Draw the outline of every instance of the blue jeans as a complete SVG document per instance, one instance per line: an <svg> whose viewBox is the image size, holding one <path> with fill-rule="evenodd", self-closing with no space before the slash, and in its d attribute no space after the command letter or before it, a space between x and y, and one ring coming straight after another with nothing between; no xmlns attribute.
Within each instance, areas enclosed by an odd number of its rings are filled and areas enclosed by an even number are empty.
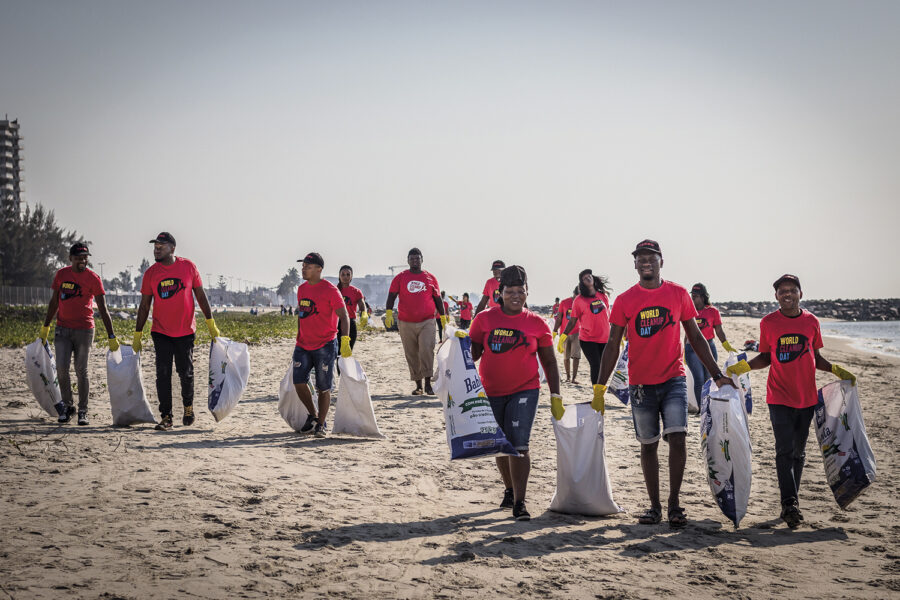
<svg viewBox="0 0 900 600"><path fill-rule="evenodd" d="M634 427L637 440L643 444L652 444L660 439L660 417L663 425L662 434L664 440L669 433L687 432L687 390L684 376L676 376L660 384L646 385L630 385L629 389Z"/></svg>
<svg viewBox="0 0 900 600"><path fill-rule="evenodd" d="M488 397L495 419L509 442L518 452L526 452L529 448L530 435L537 409L539 393L539 389L526 390L503 396L492 396Z"/></svg>
<svg viewBox="0 0 900 600"><path fill-rule="evenodd" d="M695 397L699 406L701 396L702 385L712 376L701 362L690 343L685 343L685 362L693 377ZM717 351L713 338L707 341L714 360L717 360Z"/></svg>
<svg viewBox="0 0 900 600"><path fill-rule="evenodd" d="M293 366L292 379L294 384L304 384L309 382L310 374L314 368L316 372L315 379L317 392L331 391L333 383L333 370L336 353L336 340L328 341L324 346L314 350L306 350L296 345L293 355Z"/></svg>

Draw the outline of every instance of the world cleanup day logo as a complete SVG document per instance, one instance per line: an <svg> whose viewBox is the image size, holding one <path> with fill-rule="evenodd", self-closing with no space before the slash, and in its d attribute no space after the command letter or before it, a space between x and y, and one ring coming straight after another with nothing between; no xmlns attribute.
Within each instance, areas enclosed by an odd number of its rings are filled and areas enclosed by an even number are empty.
<svg viewBox="0 0 900 600"><path fill-rule="evenodd" d="M776 348L776 354L777 360L781 363L788 363L793 361L804 355L808 350L808 338L801 334L793 333L780 336Z"/></svg>
<svg viewBox="0 0 900 600"><path fill-rule="evenodd" d="M82 296L82 291L81 287L78 283L66 281L60 284L60 301Z"/></svg>
<svg viewBox="0 0 900 600"><path fill-rule="evenodd" d="M520 346L525 346L527 342L525 335L521 331L507 328L495 328L490 333L487 340L490 350L495 354L505 353L514 349Z"/></svg>
<svg viewBox="0 0 900 600"><path fill-rule="evenodd" d="M669 309L659 306L645 308L639 311L638 317L635 321L635 327L637 335L642 338L649 338L656 334L667 327L675 324L674 319Z"/></svg>
<svg viewBox="0 0 900 600"><path fill-rule="evenodd" d="M316 303L311 299L307 298L303 298L298 301L297 314L299 319L304 319L313 315L318 314Z"/></svg>
<svg viewBox="0 0 900 600"><path fill-rule="evenodd" d="M168 278L160 281L157 286L157 294L160 299L168 299L173 297L186 287L180 278Z"/></svg>

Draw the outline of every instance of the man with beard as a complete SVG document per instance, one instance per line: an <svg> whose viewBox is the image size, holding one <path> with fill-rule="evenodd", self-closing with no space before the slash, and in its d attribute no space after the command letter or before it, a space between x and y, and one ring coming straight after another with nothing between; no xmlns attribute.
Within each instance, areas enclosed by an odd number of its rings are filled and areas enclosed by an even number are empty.
<svg viewBox="0 0 900 600"><path fill-rule="evenodd" d="M176 244L175 238L169 232L162 232L152 241L155 262L143 275L141 289L142 298L137 317L133 346L135 352L141 352L143 328L153 305L153 318L151 333L156 353L156 384L161 420L156 430L171 430L173 426L172 401L172 359L180 379L184 411L182 420L184 427L193 424L195 417L193 409L194 387L193 354L196 326L194 315L194 296L206 320L210 336L213 340L221 335L214 321L198 269L191 261L174 255Z"/></svg>
<svg viewBox="0 0 900 600"><path fill-rule="evenodd" d="M96 301L98 309L109 339L110 351L116 351L119 347L105 301L105 291L100 277L87 267L89 251L85 243L76 243L71 247L69 256L71 265L57 271L52 286L53 291L44 324L40 331L40 339L46 344L53 316L57 315L54 343L58 378L63 401L56 405L59 423L68 423L75 411L69 372L70 363L73 353L78 389L78 425L88 425L87 415L89 394L88 361L94 335L94 322L92 301Z"/></svg>

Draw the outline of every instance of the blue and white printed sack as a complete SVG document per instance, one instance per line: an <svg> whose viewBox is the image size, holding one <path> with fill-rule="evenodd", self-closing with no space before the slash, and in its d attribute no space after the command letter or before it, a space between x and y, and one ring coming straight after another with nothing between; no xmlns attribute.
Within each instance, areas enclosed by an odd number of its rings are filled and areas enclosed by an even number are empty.
<svg viewBox="0 0 900 600"><path fill-rule="evenodd" d="M437 354L437 366L434 378L434 388L443 406L448 444L450 448L451 460L500 454L519 456L517 452L507 439L495 419L471 354L471 339L455 337L456 328L448 325L446 338Z"/></svg>
<svg viewBox="0 0 900 600"><path fill-rule="evenodd" d="M701 449L707 466L707 478L713 496L722 512L737 527L746 513L751 489L752 471L752 454L749 431L742 392L737 387L727 386L721 389L710 378L703 386L701 397L700 414Z"/></svg>
<svg viewBox="0 0 900 600"><path fill-rule="evenodd" d="M876 463L864 426L858 394L858 388L849 381L836 381L818 390L818 402L815 412L815 426L817 439L822 451L826 478L839 506L845 510L858 495L876 479Z"/></svg>
<svg viewBox="0 0 900 600"><path fill-rule="evenodd" d="M211 343L209 365L209 384L208 407L217 422L225 418L237 405L243 392L247 385L250 372L249 352L246 344L236 342L224 337L218 337Z"/></svg>
<svg viewBox="0 0 900 600"><path fill-rule="evenodd" d="M611 378L608 388L623 404L627 405L629 401L628 364L628 343L626 343L624 349L620 355Z"/></svg>
<svg viewBox="0 0 900 600"><path fill-rule="evenodd" d="M55 407L61 400L61 391L58 383L55 359L48 343L42 342L39 337L25 348L25 359L26 377L29 387L42 409L54 418L58 417L58 413Z"/></svg>

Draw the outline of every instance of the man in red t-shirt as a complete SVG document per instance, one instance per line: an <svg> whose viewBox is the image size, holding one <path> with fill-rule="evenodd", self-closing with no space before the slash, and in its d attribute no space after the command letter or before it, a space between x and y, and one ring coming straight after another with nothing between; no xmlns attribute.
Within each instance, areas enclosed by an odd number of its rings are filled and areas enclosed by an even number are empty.
<svg viewBox="0 0 900 600"><path fill-rule="evenodd" d="M662 510L659 491L658 445L660 437L660 418L663 425L662 436L669 444L670 491L668 501L668 520L671 527L684 527L687 522L679 497L686 462L687 392L678 325L682 326L697 355L720 387L734 383L719 370L695 321L696 311L686 289L660 277L663 260L659 244L652 240L644 240L638 243L633 253L635 268L639 275L639 282L616 298L610 317L610 334L602 356L598 382L594 387L595 395L603 396L618 359L621 340L627 329L629 342L628 369L632 414L636 437L641 444L641 464L651 506L638 520L643 524L655 524L661 521Z"/></svg>
<svg viewBox="0 0 900 600"><path fill-rule="evenodd" d="M119 346L105 302L105 291L100 277L87 267L90 252L86 244L78 242L71 247L69 257L71 265L57 271L52 284L53 292L39 337L46 344L52 319L57 316L54 343L57 370L62 399L56 406L59 423L68 423L75 411L69 370L73 353L78 389L79 400L77 411L79 425L89 425L87 415L89 394L88 361L94 334L94 318L91 302L95 301L109 339L110 351L116 351Z"/></svg>
<svg viewBox="0 0 900 600"><path fill-rule="evenodd" d="M333 366L336 358L335 331L340 331L340 356L348 359L351 355L350 320L345 302L338 288L321 276L325 262L319 253L309 252L302 260L301 275L305 282L298 287L297 296L298 331L293 357L293 382L298 395L309 413L306 423L301 428L300 433L307 433L314 430L315 437L322 438L327 435L326 417L330 406L333 380ZM313 404L311 392L308 386L310 374L314 368L316 372L316 388L318 399L318 412Z"/></svg>
<svg viewBox="0 0 900 600"><path fill-rule="evenodd" d="M843 380L849 380L856 384L856 377L841 366L829 362L820 355L819 350L823 345L818 319L811 313L799 307L802 294L799 277L787 273L774 281L775 296L780 309L763 318L760 324L759 354L748 362L743 360L727 368L727 374L740 375L754 369L770 368L767 381L767 401L775 442L775 461L781 500L781 517L791 529L797 527L803 520L798 497L808 435L818 398L815 377L815 369L831 372Z"/></svg>
<svg viewBox="0 0 900 600"><path fill-rule="evenodd" d="M575 324L564 341L564 365L567 382L576 383L578 368L582 353L580 343L580 325L576 319ZM580 288L576 287L571 296L559 302L555 318L553 332L554 340L558 333L564 333L572 315L572 309L575 298L578 294ZM570 361L571 363L571 376L570 373Z"/></svg>
<svg viewBox="0 0 900 600"><path fill-rule="evenodd" d="M393 307L395 302L399 297L398 318L398 327L411 378L417 384L411 395L434 394L431 384L433 368L436 323L434 318L435 310L439 316L439 324L442 329L447 321L438 283L434 276L421 268L423 256L419 248L412 248L408 254L409 269L403 271L394 277L390 285L386 306L385 325L389 330L394 324Z"/></svg>
<svg viewBox="0 0 900 600"><path fill-rule="evenodd" d="M494 308L499 306L498 302L500 294L499 290L500 276L501 271L505 268L505 261L497 259L491 265L492 277L487 280L482 291L482 296L475 310L475 315L487 308Z"/></svg>
<svg viewBox="0 0 900 600"><path fill-rule="evenodd" d="M142 299L138 311L133 342L134 352L141 352L143 328L150 313L151 305L153 310L151 333L156 354L156 384L161 421L156 425L156 430L170 430L173 426L172 401L172 367L173 359L181 384L181 390L184 413L182 421L185 426L193 424L195 417L193 409L194 387L193 354L196 326L194 316L194 299L205 317L210 336L213 340L221 335L214 321L198 269L193 262L175 255L176 240L169 232L162 232L152 241L155 263L143 274L141 288Z"/></svg>

